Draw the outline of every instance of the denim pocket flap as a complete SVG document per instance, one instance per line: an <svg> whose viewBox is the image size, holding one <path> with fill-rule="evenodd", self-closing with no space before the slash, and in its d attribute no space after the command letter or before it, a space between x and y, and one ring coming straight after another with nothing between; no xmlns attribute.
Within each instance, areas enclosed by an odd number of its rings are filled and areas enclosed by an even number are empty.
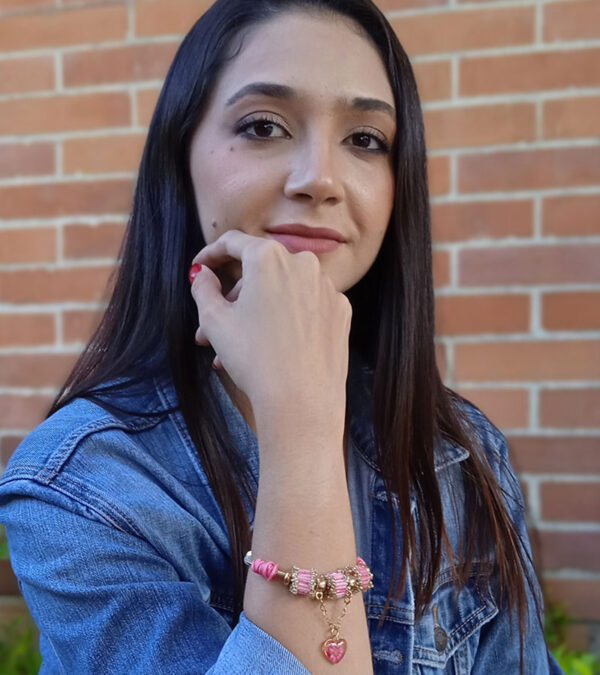
<svg viewBox="0 0 600 675"><path fill-rule="evenodd" d="M488 581L476 583L476 577L470 577L465 587L458 589L452 583L451 575L447 575L447 579L442 581L435 589L430 606L421 619L415 626L413 656L413 663L434 668L444 668L450 658L458 649L468 649L468 639L484 624L493 618L498 612ZM469 656L465 655L468 661ZM472 646L476 649L476 644Z"/></svg>

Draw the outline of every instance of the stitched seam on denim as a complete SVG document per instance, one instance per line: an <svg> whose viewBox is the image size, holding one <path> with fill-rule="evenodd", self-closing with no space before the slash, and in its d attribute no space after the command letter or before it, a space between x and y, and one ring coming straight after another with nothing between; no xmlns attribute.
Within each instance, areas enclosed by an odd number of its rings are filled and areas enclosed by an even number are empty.
<svg viewBox="0 0 600 675"><path fill-rule="evenodd" d="M83 425L72 431L56 449L49 459L47 463L38 473L36 477L40 482L48 484L53 480L66 460L66 456L74 451L80 441L84 438L103 428L110 423L114 423L114 418L106 416Z"/></svg>
<svg viewBox="0 0 600 675"><path fill-rule="evenodd" d="M111 430L129 431L136 433L153 427L161 422L161 418L139 419L137 424L133 422L129 423L121 422L110 416L106 416L79 427L68 435L66 439L62 442L48 460L46 466L39 470L36 478L46 484L50 484L62 469L67 460L81 442L95 433Z"/></svg>
<svg viewBox="0 0 600 675"><path fill-rule="evenodd" d="M203 486L208 486L209 482L203 468L195 446L189 435L187 428L180 412L175 411L167 413L168 417L178 433L180 439L188 451L188 454L197 472ZM170 404L169 398L160 381L154 378L154 387L161 402L168 407L172 407Z"/></svg>
<svg viewBox="0 0 600 675"><path fill-rule="evenodd" d="M61 494L67 497L74 502L89 509L101 518L102 522L107 523L113 526L127 534L133 534L125 529L107 513L103 512L98 506L73 493L54 482L52 484L40 482L35 476L28 475L11 477L7 483L21 480L28 481L39 484L43 487ZM131 522L116 509L114 509L123 517L126 522ZM62 476L63 481L70 482ZM88 493L93 491L86 487ZM141 533L134 535L141 537ZM135 526L133 528L135 533Z"/></svg>
<svg viewBox="0 0 600 675"><path fill-rule="evenodd" d="M119 509L105 501L103 497L93 488L86 484L81 483L75 479L62 475L61 481L79 490L84 494L91 495L97 502L97 506L91 502L87 502L83 496L76 495L65 491L73 499L88 506L101 515L109 522L122 531L140 538L144 538L142 533L135 525L132 520ZM110 514L111 510L120 517L131 529L131 532L125 528L115 519ZM50 487L57 487L56 482Z"/></svg>
<svg viewBox="0 0 600 675"><path fill-rule="evenodd" d="M388 612L384 620L403 624L414 625L414 610L406 609L388 606ZM376 619L380 619L381 611L368 613L372 610L383 610L385 605L382 605L371 603L365 605L368 618ZM402 616L394 616L392 612L393 612Z"/></svg>
<svg viewBox="0 0 600 675"><path fill-rule="evenodd" d="M178 433L181 440L188 451L188 456L191 456L199 477L202 481L202 485L209 486L208 478L205 473L196 449L191 441L184 421L180 413L170 413L169 416Z"/></svg>
<svg viewBox="0 0 600 675"><path fill-rule="evenodd" d="M444 663L456 650L482 623L496 615L498 610L495 608L491 608L496 610L487 614L465 632L456 643L443 658ZM414 650L424 655L423 658L427 658L429 654L432 658L432 663L439 664L444 653L440 653L436 650L432 650L426 647L415 646ZM486 604L468 617L465 621L450 634L449 639L449 643L461 630L467 624L480 614L491 607Z"/></svg>
<svg viewBox="0 0 600 675"><path fill-rule="evenodd" d="M419 665L429 665L438 666L444 664L473 633L483 624L495 617L498 613L498 609L494 607L494 612L487 614L471 627L451 649L444 657L444 652L441 653L424 647L414 646L414 653L418 652L424 656L416 656L417 661L422 659L426 662Z"/></svg>

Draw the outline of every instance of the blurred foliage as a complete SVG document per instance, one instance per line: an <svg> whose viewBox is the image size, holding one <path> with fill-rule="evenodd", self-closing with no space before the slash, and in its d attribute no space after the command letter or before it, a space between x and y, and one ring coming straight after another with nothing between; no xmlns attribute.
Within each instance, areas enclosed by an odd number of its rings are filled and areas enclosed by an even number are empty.
<svg viewBox="0 0 600 675"><path fill-rule="evenodd" d="M0 525L0 559L8 559L9 555L8 551L8 547L5 533L4 526Z"/></svg>
<svg viewBox="0 0 600 675"><path fill-rule="evenodd" d="M572 620L565 611L564 605L546 600L545 637L549 648L565 675L600 675L600 660L593 654L570 649L566 644L566 631Z"/></svg>
<svg viewBox="0 0 600 675"><path fill-rule="evenodd" d="M37 631L30 617L18 617L0 628L0 675L36 675L41 667L42 660L37 645L38 636Z"/></svg>

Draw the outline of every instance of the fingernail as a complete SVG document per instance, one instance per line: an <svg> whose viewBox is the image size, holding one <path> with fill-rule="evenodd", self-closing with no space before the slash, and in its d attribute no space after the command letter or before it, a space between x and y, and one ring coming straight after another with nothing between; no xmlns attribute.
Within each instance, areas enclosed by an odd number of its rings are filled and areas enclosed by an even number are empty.
<svg viewBox="0 0 600 675"><path fill-rule="evenodd" d="M190 284L192 284L194 279L201 270L202 268L203 267L199 264L193 264L190 269L189 271L189 275L188 276Z"/></svg>

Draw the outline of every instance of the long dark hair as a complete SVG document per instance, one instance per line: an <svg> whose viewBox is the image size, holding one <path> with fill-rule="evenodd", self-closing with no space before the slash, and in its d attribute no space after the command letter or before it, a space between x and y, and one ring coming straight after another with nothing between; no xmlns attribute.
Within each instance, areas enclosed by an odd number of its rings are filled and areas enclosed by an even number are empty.
<svg viewBox="0 0 600 675"><path fill-rule="evenodd" d="M243 31L288 10L320 11L344 20L369 39L381 55L393 92L398 119L394 145L395 203L379 255L365 276L346 293L353 307L350 347L373 369L373 423L381 473L387 494L394 542L397 536L392 494L397 498L402 537L399 580L394 588L396 555L382 618L386 615L393 592L397 598L405 587L407 562L414 581L416 613L419 618L430 603L446 540L440 494L434 468L434 443L446 439L471 451L461 466L465 491L465 512L478 515L462 535L463 546L456 581L460 586L468 581L475 552L487 552L509 610L517 608L522 656L526 607L524 554L516 530L503 504L501 491L463 411L465 400L443 385L435 362L431 235L424 132L421 108L412 68L406 54L385 17L370 0L217 0L186 35L168 72L151 121L137 179L131 216L121 250L110 303L97 329L52 405L49 415L76 397L96 398L100 387L110 380L137 380L164 367L172 378L181 411L228 529L233 575L235 625L242 609L246 570L242 556L250 548L251 534L242 494L254 505L247 479L247 468L229 441L207 383L214 351L194 344L197 315L186 275L194 255L205 245L189 173L189 144L223 65L240 51ZM411 517L409 493L412 488L416 497L416 520Z"/></svg>

